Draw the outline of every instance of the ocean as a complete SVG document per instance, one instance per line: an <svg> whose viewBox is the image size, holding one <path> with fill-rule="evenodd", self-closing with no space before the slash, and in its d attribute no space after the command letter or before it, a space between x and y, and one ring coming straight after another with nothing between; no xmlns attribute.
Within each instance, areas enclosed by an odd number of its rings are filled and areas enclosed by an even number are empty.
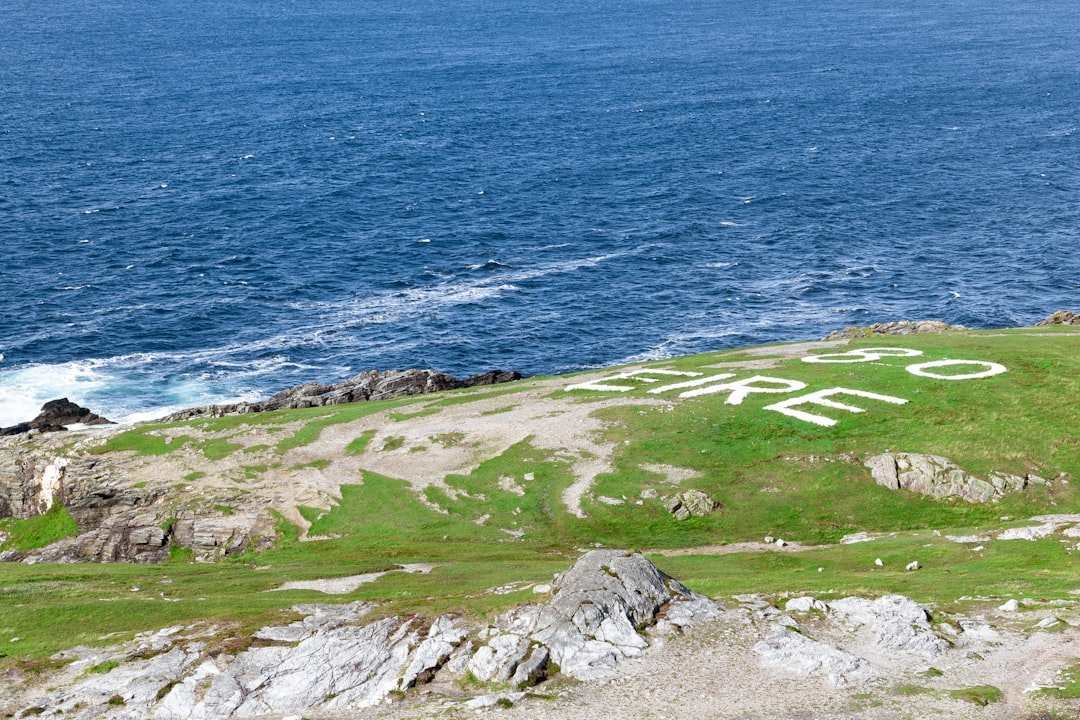
<svg viewBox="0 0 1080 720"><path fill-rule="evenodd" d="M0 426L30 419L47 399L66 396L116 420L147 419L184 406L261 397L306 380L337 381L363 370L418 367L465 375L495 368L547 374L766 342L814 338L846 325L928 317L979 328L1029 324L1061 308L1080 310L1080 2L979 0L897 3L891 0L621 0L459 0L220 0L209 2L95 0L4 0L0 19Z"/></svg>

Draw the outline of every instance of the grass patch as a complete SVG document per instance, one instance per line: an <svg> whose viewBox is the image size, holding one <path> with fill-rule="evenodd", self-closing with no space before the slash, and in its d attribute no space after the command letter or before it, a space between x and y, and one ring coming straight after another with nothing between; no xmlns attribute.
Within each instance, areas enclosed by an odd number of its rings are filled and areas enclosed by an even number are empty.
<svg viewBox="0 0 1080 720"><path fill-rule="evenodd" d="M981 706L985 706L999 701L1002 696L1002 692L998 687L987 685L983 685L947 691L949 695L956 699L972 703Z"/></svg>
<svg viewBox="0 0 1080 720"><path fill-rule="evenodd" d="M167 426L157 425L150 425L133 428L111 437L104 443L90 450L92 454L102 454L113 452L131 451L141 456L150 456L161 455L178 450L194 439L189 436L182 435L174 437L155 434L162 428Z"/></svg>
<svg viewBox="0 0 1080 720"><path fill-rule="evenodd" d="M3 547L23 552L44 547L68 537L72 537L78 534L78 528L73 518L64 506L57 501L46 513L25 519L7 518L0 521L0 528L9 536Z"/></svg>
<svg viewBox="0 0 1080 720"><path fill-rule="evenodd" d="M399 422L422 417L438 414L442 409L439 407L428 407L418 411L407 413L388 413L387 418L395 422Z"/></svg>
<svg viewBox="0 0 1080 720"><path fill-rule="evenodd" d="M236 451L243 449L243 445L228 442L226 438L219 438L200 442L197 446L203 453L206 458L212 461L216 461L224 459Z"/></svg>
<svg viewBox="0 0 1080 720"><path fill-rule="evenodd" d="M376 430L370 429L363 432L360 436L349 442L345 449L345 454L351 456L355 456L363 454L366 450L371 440L376 435Z"/></svg>
<svg viewBox="0 0 1080 720"><path fill-rule="evenodd" d="M405 436L390 436L385 439L381 448L382 451L393 451L401 448L405 442Z"/></svg>

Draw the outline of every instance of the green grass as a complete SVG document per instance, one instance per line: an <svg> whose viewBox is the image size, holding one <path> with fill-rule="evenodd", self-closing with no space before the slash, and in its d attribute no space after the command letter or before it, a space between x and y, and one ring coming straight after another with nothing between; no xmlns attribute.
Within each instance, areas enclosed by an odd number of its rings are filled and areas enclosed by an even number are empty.
<svg viewBox="0 0 1080 720"><path fill-rule="evenodd" d="M366 450L371 440L376 435L376 430L370 429L365 431L358 437L349 442L345 449L346 455L355 456L363 454Z"/></svg>
<svg viewBox="0 0 1080 720"><path fill-rule="evenodd" d="M486 618L535 596L528 589L500 596L486 590L511 583L546 583L590 545L660 550L760 540L766 535L824 547L797 553L769 552L651 557L662 569L701 593L720 598L743 593L806 593L824 597L897 593L948 607L968 596L1067 599L1080 585L1075 558L1058 539L988 543L981 553L940 536L986 532L1003 527L1002 515L1018 519L1048 512L1080 512L1075 485L1034 486L989 506L938 500L878 487L861 460L887 450L942 454L979 477L991 470L1056 478L1060 472L1080 476L1080 403L1062 401L1080 396L1080 335L1029 336L1002 332L856 340L850 347L912 347L925 352L919 359L885 358L875 363L828 365L785 360L772 370L736 371L738 379L758 374L806 382L806 392L839 386L904 397L909 403L900 407L862 398L849 399L865 413L808 408L839 421L834 427L815 426L763 408L786 396L751 394L739 405L728 405L725 393L686 399L648 394L648 383L618 397L641 402L595 411L605 424L603 439L616 448L609 471L597 477L591 493L626 500L616 507L584 498L585 519L570 515L561 496L574 480L571 458L526 440L482 459L476 468L424 488L422 499L405 480L363 471L330 510L299 508L316 540L300 542L300 530L279 517L276 548L212 564L194 563L190 552L175 547L166 566L0 566L0 638L21 637L0 663L37 661L71 644L116 643L137 632L207 619L241 630L288 618L292 604L329 600L315 591L265 592L288 580L342 577L421 561L438 566L428 575L391 572L334 601L375 600L388 612L434 614L451 610ZM532 389L518 385L493 391L464 390L443 395L139 427L114 436L99 452L126 451L148 456L186 448L225 463L241 446L244 433L278 429L276 444L245 447L241 456L260 464L236 466L227 477L252 479L275 467L273 456L312 443L329 426L385 412L388 422L365 430L345 447L345 455L381 461L369 445L377 435L384 438L379 451L405 448L405 434L386 437L387 428L454 406ZM680 487L700 489L724 504L723 511L678 522L644 491L667 495L676 489L647 467L660 463L694 472ZM909 374L904 365L946 358L967 358L1003 363L1010 372L979 381L937 381ZM709 353L650 365L706 373L741 353ZM9 520L0 525L5 532L44 543L63 518L42 516L40 528ZM553 395L591 404L614 395L610 393L556 390ZM835 545L843 535L862 530L886 535L869 543ZM466 435L448 431L431 438L431 451L462 443ZM954 696L994 703L992 688L967 688ZM322 469L338 458L326 456L304 464ZM162 432L187 433L165 444ZM903 570L914 559L923 567L915 573ZM202 473L183 477L194 484Z"/></svg>
<svg viewBox="0 0 1080 720"><path fill-rule="evenodd" d="M985 685L983 686L977 686L949 691L949 695L953 698L973 703L977 705L984 706L997 702L1001 699L1002 691L998 688L993 686Z"/></svg>
<svg viewBox="0 0 1080 720"><path fill-rule="evenodd" d="M1075 699L1080 698L1080 659L1061 671L1059 678L1060 684L1056 687L1045 688L1039 691L1041 694L1060 699Z"/></svg>
<svg viewBox="0 0 1080 720"><path fill-rule="evenodd" d="M11 549L24 552L30 550L44 547L65 538L77 535L78 529L74 520L63 505L56 502L49 511L43 514L24 519L9 518L0 520L0 529L9 535L8 540L0 546L4 549Z"/></svg>

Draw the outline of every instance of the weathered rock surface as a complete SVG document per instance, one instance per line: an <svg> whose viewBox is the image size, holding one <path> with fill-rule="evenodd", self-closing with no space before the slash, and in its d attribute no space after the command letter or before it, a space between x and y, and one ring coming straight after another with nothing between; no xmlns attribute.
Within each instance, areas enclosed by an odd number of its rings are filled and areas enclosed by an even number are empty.
<svg viewBox="0 0 1080 720"><path fill-rule="evenodd" d="M687 490L687 491L666 497L663 502L665 510L670 513L678 520L684 520L692 516L703 517L724 506L700 490Z"/></svg>
<svg viewBox="0 0 1080 720"><path fill-rule="evenodd" d="M329 712L363 708L384 702L387 696L431 681L438 672L461 675L468 670L483 682L508 682L516 689L544 681L553 660L569 676L583 680L610 675L625 658L640 656L649 644L640 631L657 623L670 630L720 616L720 611L711 601L686 589L640 554L605 550L589 552L553 583L553 596L547 604L517 608L503 615L469 641L470 631L451 616L441 616L428 626L418 618L389 617L358 625L374 606L369 603L300 605L293 608L305 617L286 626L262 628L252 637L253 646L234 654L215 649L211 639L185 636L174 627L142 636L136 646L109 651L72 651L83 669L106 658L124 662L109 671L33 698L19 710L24 714L59 714L84 720L105 717L153 718L157 720L213 720L310 711ZM157 653L151 659L135 660L131 658Z"/></svg>
<svg viewBox="0 0 1080 720"><path fill-rule="evenodd" d="M1056 325L1080 325L1080 315L1067 310L1061 310L1052 314L1040 322L1036 323L1035 327L1044 327Z"/></svg>
<svg viewBox="0 0 1080 720"><path fill-rule="evenodd" d="M864 627L873 633L873 642L884 650L899 651L933 657L947 650L950 645L932 631L929 615L924 608L904 596L890 595L871 601L863 598L851 597L828 603L828 610L841 616L847 622L856 627Z"/></svg>
<svg viewBox="0 0 1080 720"><path fill-rule="evenodd" d="M462 379L430 370L411 369L403 371L382 371L374 370L363 372L346 381L328 385L312 382L286 389L261 402L205 406L187 409L168 415L162 421L171 422L203 417L213 417L276 410L326 406L401 397L447 390L503 383L522 379L521 374L515 371L493 370Z"/></svg>
<svg viewBox="0 0 1080 720"><path fill-rule="evenodd" d="M553 583L551 600L545 604L517 608L498 618L487 642L474 656L499 666L482 669L491 677L513 678L531 642L547 647L553 661L569 676L582 680L610 676L625 659L640 656L649 643L638 631L657 623L662 629L686 627L719 616L720 610L708 599L692 592L662 572L642 555L613 550L599 550L588 553Z"/></svg>
<svg viewBox="0 0 1080 720"><path fill-rule="evenodd" d="M878 323L868 326L849 326L829 334L823 340L851 339L879 335L909 335L914 334L937 333L968 329L963 326L955 325L950 325L942 321L934 320L921 320L917 321L901 320L890 322Z"/></svg>
<svg viewBox="0 0 1080 720"><path fill-rule="evenodd" d="M807 637L784 625L775 624L771 634L753 647L762 666L785 673L814 677L822 677L838 687L870 680L876 675L867 661L853 654Z"/></svg>
<svg viewBox="0 0 1080 720"><path fill-rule="evenodd" d="M1008 493L1022 491L1027 485L1027 478L995 472L990 474L989 480L982 480L972 476L946 458L934 455L901 452L897 453L884 453L868 458L865 464L878 484L891 489L904 489L937 498L956 497L972 503L983 503L997 500Z"/></svg>
<svg viewBox="0 0 1080 720"><path fill-rule="evenodd" d="M26 518L47 512L57 504L62 504L75 522L79 535L27 553L0 550L0 561L49 562L126 562L157 563L168 558L171 545L193 550L198 560L211 560L251 548L266 549L277 535L274 520L265 508L257 508L222 517L219 510L169 510L165 487L138 487L114 466L97 456L74 454L73 458L56 454L57 443L38 444L33 438L7 437L0 451L0 517Z"/></svg>
<svg viewBox="0 0 1080 720"><path fill-rule="evenodd" d="M66 398L46 402L38 415L32 420L12 426L0 429L0 436L21 434L36 430L43 432L62 431L69 425L81 424L90 425L112 424L112 422L94 413L89 409L72 402Z"/></svg>

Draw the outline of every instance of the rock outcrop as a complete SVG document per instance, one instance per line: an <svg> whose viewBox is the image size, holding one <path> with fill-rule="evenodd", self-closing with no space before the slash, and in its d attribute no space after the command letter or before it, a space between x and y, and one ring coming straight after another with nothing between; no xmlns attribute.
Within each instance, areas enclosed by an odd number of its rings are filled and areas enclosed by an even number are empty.
<svg viewBox="0 0 1080 720"><path fill-rule="evenodd" d="M678 520L685 520L692 516L703 517L724 506L702 491L693 489L666 497L663 502L665 510L670 513Z"/></svg>
<svg viewBox="0 0 1080 720"><path fill-rule="evenodd" d="M32 420L12 426L0 429L0 436L16 435L36 430L41 432L65 431L66 426L79 424L86 425L94 425L111 424L113 422L94 413L89 409L72 402L66 398L62 398L45 403L38 415Z"/></svg>
<svg viewBox="0 0 1080 720"><path fill-rule="evenodd" d="M1028 485L1028 476L1024 477L996 472L991 472L987 481L972 476L946 458L935 455L899 452L878 454L868 458L865 464L878 484L891 489L904 489L937 498L956 497L972 503L983 503L997 500L1009 493L1021 491Z"/></svg>
<svg viewBox="0 0 1080 720"><path fill-rule="evenodd" d="M187 409L166 416L162 421L172 422L204 417L213 417L276 410L316 407L387 399L462 388L503 383L522 379L521 374L515 371L494 370L462 379L434 371L412 369L404 371L382 371L374 370L363 372L344 382L326 385L312 382L289 388L259 402L205 406Z"/></svg>
<svg viewBox="0 0 1080 720"><path fill-rule="evenodd" d="M906 335L932 333L938 333L961 330L967 330L965 326L952 325L936 320L921 320L917 321L902 320L890 322L878 323L868 326L849 326L829 334L823 340L851 339L883 335Z"/></svg>
<svg viewBox="0 0 1080 720"><path fill-rule="evenodd" d="M266 509L240 511L223 517L219 511L172 510L167 506L165 488L136 487L111 465L94 456L68 457L13 437L0 454L0 517L27 518L45 513L61 504L74 521L78 535L39 549L23 552L0 549L0 561L47 562L127 562L154 563L166 560L172 547L191 549L198 560L210 560L252 549L266 549L276 537L275 521Z"/></svg>
<svg viewBox="0 0 1080 720"><path fill-rule="evenodd" d="M22 715L56 714L88 720L109 716L144 717L160 720L219 720L274 714L309 712L333 713L369 707L443 675L461 679L467 673L484 682L508 683L518 689L543 681L556 663L570 678L585 679L608 676L627 658L640 656L650 644L641 631L653 625L672 630L721 615L715 604L671 579L640 554L603 550L590 552L554 581L551 600L544 604L517 608L497 618L493 625L477 632L449 614L428 623L419 618L387 617L360 624L374 606L363 602L341 605L299 605L293 609L305 617L288 625L262 628L244 643L248 649L226 649L203 632L186 635L180 627L142 635L128 646L107 651L75 650L72 671L83 671L104 660L118 663L112 670L33 697L20 711Z"/></svg>
<svg viewBox="0 0 1080 720"><path fill-rule="evenodd" d="M1052 314L1040 322L1036 323L1035 327L1045 327L1057 325L1080 325L1080 315L1067 310L1061 310Z"/></svg>

